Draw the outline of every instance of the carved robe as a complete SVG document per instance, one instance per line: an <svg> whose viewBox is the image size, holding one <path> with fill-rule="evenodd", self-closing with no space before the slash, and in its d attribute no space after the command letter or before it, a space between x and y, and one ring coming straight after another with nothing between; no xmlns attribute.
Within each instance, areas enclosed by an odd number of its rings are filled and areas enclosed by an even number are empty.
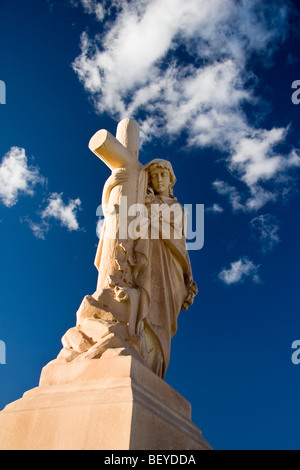
<svg viewBox="0 0 300 470"><path fill-rule="evenodd" d="M183 232L183 223L178 224L170 218L170 237L162 238L164 220L159 221L159 235L157 239L151 238L151 227L148 239L138 239L135 246L135 254L138 266L143 266L139 270L135 281L140 290L140 301L137 322L137 334L142 335L142 354L146 358L147 364L158 376L164 377L170 360L171 339L177 331L177 320L181 310L186 310L190 302L185 302L191 292L193 297L197 292L196 284L193 280L189 255L186 248L186 242ZM171 207L175 204L182 209L182 222L184 217L183 209L174 197L170 197L147 194L149 185L147 168L154 162L150 162L141 172L139 189L144 191L144 202L148 208L150 217L151 206L166 204ZM176 232L181 232L181 239L176 238Z"/></svg>
<svg viewBox="0 0 300 470"><path fill-rule="evenodd" d="M184 227L184 212L182 207L172 195L168 197L155 195L149 186L149 168L154 162L163 165L172 165L164 160L154 160L142 168L139 175L137 202L145 205L148 209L149 228L147 237L127 241L132 247L132 256L130 260L131 272L129 276L123 271L120 287L131 286L127 290L131 297L134 292L138 293L137 307L130 312L129 328L133 343L147 366L162 378L164 377L170 360L170 353L171 339L177 331L177 321L180 311L187 309L197 291L196 285L193 280L189 256L186 247L186 243L183 231ZM160 219L158 225L158 232L156 238L153 238L151 223L151 211L153 206L161 206L164 204L171 208L175 203L180 209L182 217L166 220ZM105 213L105 208L109 206L110 196L120 183L126 181L126 169L113 172L112 176L107 181L103 193L103 207ZM107 224L105 221L96 256L95 263L99 271L99 275L108 272L108 266L104 266L102 262L102 254L106 252L111 242L107 233ZM163 238L162 233L166 223L169 223L170 237ZM132 279L132 283L126 282Z"/></svg>

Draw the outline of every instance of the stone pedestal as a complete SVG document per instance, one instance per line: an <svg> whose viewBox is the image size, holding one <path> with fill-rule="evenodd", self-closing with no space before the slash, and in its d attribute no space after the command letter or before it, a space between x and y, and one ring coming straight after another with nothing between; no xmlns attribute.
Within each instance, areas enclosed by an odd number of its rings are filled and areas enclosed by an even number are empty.
<svg viewBox="0 0 300 470"><path fill-rule="evenodd" d="M54 450L191 450L211 448L202 436L201 432L191 421L191 406L181 395L132 356L118 356L113 358L103 358L60 364L48 364L42 371L39 387L26 392L22 398L6 406L0 414L0 449Z"/></svg>

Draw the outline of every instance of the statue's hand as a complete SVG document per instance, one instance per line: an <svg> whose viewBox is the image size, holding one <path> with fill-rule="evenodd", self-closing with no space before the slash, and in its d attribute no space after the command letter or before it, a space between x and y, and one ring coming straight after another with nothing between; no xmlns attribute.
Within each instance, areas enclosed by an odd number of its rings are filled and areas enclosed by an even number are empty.
<svg viewBox="0 0 300 470"><path fill-rule="evenodd" d="M113 170L113 171L109 179L110 179L110 183L114 185L114 186L120 184L124 183L124 182L128 181L129 173L127 169L123 168L119 168L115 170Z"/></svg>
<svg viewBox="0 0 300 470"><path fill-rule="evenodd" d="M187 310L189 306L193 304L194 298L197 294L198 293L198 289L196 284L194 280L191 278L186 281L187 293L187 295L184 300L182 305L181 310Z"/></svg>

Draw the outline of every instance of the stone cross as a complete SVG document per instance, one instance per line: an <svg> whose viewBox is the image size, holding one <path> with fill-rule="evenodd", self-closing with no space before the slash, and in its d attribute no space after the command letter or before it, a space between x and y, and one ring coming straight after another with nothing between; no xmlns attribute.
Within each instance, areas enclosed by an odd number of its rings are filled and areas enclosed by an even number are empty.
<svg viewBox="0 0 300 470"><path fill-rule="evenodd" d="M113 207L116 211L116 224L111 224L107 223L107 217L98 248L95 263L99 271L97 287L97 294L100 295L101 291L109 286L120 285L129 286L132 284L130 272L130 265L133 254L133 241L128 238L122 239L119 236L119 220L118 211L120 208L120 196L127 196L127 207L137 202L138 182L138 178L142 165L138 160L139 146L139 127L136 121L132 119L126 118L121 121L117 127L116 138L106 130L99 130L91 139L89 143L90 150L95 154L111 169L112 173L106 182L103 192L102 203L102 207L104 211L104 215L108 216L108 213Z"/></svg>

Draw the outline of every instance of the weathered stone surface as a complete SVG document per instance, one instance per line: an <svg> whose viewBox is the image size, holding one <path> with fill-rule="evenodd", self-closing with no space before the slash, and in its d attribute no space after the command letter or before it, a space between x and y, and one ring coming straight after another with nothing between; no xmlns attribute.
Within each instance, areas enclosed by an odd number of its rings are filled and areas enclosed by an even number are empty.
<svg viewBox="0 0 300 470"><path fill-rule="evenodd" d="M93 296L88 295L84 297L84 298L78 310L76 315L77 319L76 324L77 326L81 325L85 318L100 318L103 320L111 321L115 321L114 316L110 312L105 310L102 306Z"/></svg>
<svg viewBox="0 0 300 470"><path fill-rule="evenodd" d="M7 406L0 414L0 449L11 450L165 450L190 450L211 448L198 429L191 421L191 406L183 397L165 382L132 357L119 356L113 358L99 359L48 365L42 371L40 386L25 393L23 397Z"/></svg>
<svg viewBox="0 0 300 470"><path fill-rule="evenodd" d="M77 327L73 327L75 328L70 328L65 334L62 339L62 343L64 347L65 348L72 349L77 352L82 353L87 351L94 343L92 339L85 334L82 330Z"/></svg>
<svg viewBox="0 0 300 470"><path fill-rule="evenodd" d="M174 205L173 189L176 179L172 166L168 160L156 159L143 166L138 160L139 136L137 123L129 118L119 122L116 138L103 129L90 140L90 149L113 171L104 186L102 203L105 221L95 260L98 271L97 289L93 296L85 296L76 314L76 326L68 330L62 338L63 348L56 359L47 364L42 371L39 387L24 394L23 398L7 406L0 414L0 449L106 449L113 450L146 449L180 450L209 449L209 445L203 438L201 432L191 421L191 408L188 402L163 381L169 362L171 340L177 330L177 319L180 312L192 304L197 288L193 278L182 226L183 208L178 203L179 217L171 219L167 217ZM123 196L130 209L137 203L145 209L142 219L142 226L153 229L152 207L161 205L167 210L157 218L156 237L143 237L134 233L133 214L125 213L125 221L130 224L124 235L122 226ZM170 230L169 238L163 237L165 228Z"/></svg>
<svg viewBox="0 0 300 470"><path fill-rule="evenodd" d="M93 339L94 343L99 341L110 332L110 328L115 322L102 321L101 319L89 318L87 318L83 320L81 328L82 332L83 332L88 336Z"/></svg>
<svg viewBox="0 0 300 470"><path fill-rule="evenodd" d="M55 361L57 362L69 362L74 360L80 353L68 348L63 348L58 355ZM54 361L51 361L51 363L54 362Z"/></svg>

